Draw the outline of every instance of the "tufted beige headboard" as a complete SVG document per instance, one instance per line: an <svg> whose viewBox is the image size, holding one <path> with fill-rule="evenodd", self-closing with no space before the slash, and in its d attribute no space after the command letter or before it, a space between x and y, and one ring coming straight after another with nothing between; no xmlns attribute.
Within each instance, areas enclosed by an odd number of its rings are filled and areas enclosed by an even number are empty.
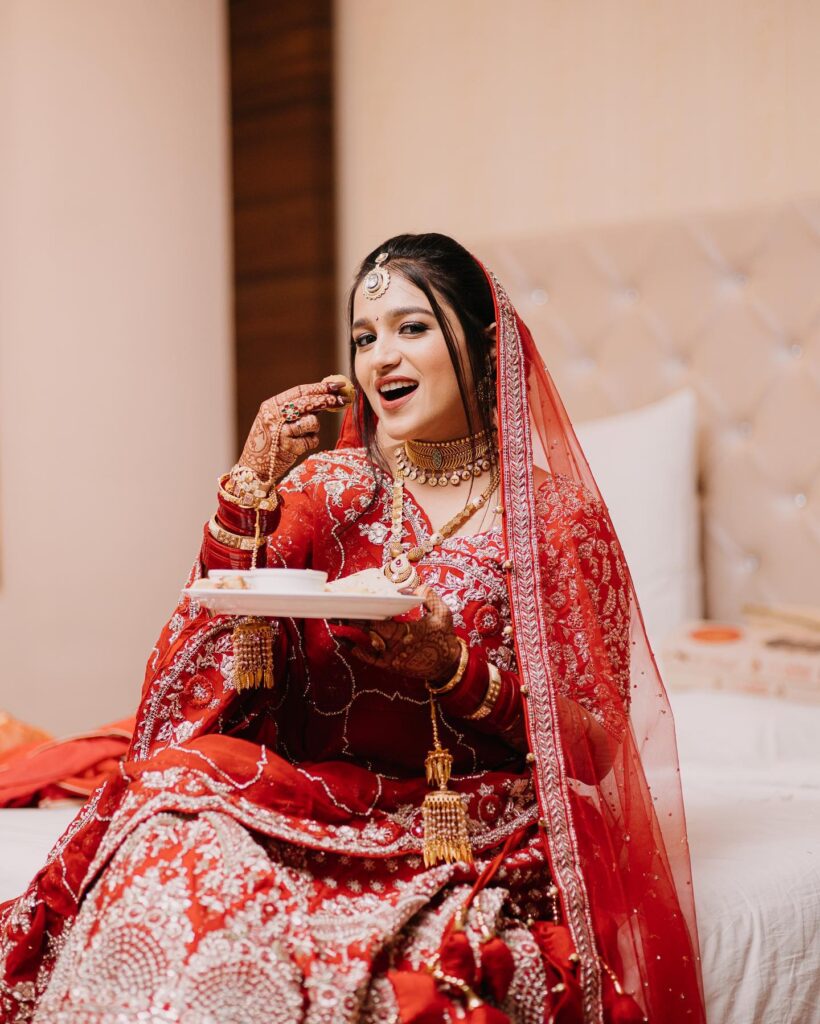
<svg viewBox="0 0 820 1024"><path fill-rule="evenodd" d="M573 418L579 421L634 408L690 384L700 397L700 451L706 610L710 617L736 619L746 601L820 604L820 201L817 197L777 207L690 217L680 221L599 228L523 240L499 239L475 247L505 285L536 338Z"/></svg>

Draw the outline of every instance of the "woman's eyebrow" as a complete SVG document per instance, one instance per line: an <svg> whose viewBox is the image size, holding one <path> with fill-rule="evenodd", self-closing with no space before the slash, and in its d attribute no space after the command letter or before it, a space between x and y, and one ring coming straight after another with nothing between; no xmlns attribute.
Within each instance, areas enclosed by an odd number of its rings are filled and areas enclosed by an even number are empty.
<svg viewBox="0 0 820 1024"><path fill-rule="evenodd" d="M409 307L400 307L387 311L385 316L392 319L398 319L408 315L417 314L424 314L430 316L435 316L430 308L407 306ZM352 329L370 325L371 321L367 318L359 318L353 322Z"/></svg>

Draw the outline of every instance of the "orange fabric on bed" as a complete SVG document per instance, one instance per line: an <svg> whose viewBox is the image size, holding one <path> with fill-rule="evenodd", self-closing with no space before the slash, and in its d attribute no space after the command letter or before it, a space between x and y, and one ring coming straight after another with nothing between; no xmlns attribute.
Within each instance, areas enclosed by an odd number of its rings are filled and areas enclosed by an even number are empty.
<svg viewBox="0 0 820 1024"><path fill-rule="evenodd" d="M54 741L45 734L32 730L36 738L29 735L28 740L0 753L0 807L35 806L45 799L57 799L69 797L87 797L107 776L116 771L128 748L135 720L130 718L112 723L99 729Z"/></svg>

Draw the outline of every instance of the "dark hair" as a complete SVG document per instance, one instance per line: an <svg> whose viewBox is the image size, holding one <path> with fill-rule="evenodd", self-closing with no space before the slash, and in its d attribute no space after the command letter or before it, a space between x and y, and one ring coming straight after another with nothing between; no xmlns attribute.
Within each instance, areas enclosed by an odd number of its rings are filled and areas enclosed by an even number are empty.
<svg viewBox="0 0 820 1024"><path fill-rule="evenodd" d="M404 277L424 293L445 338L471 435L485 429L490 437L494 427L495 369L489 357L490 340L485 332L495 318L492 292L483 269L465 248L448 236L436 233L398 235L389 239L373 250L363 261L357 272L348 296L348 328L352 329L355 292L368 272L372 270L379 253L388 252L387 269ZM351 377L356 387L354 414L361 425L362 441L374 467L385 468L376 443L376 418L355 376L355 347L351 337L350 350ZM437 296L454 312L465 335L468 368L463 365L453 328Z"/></svg>

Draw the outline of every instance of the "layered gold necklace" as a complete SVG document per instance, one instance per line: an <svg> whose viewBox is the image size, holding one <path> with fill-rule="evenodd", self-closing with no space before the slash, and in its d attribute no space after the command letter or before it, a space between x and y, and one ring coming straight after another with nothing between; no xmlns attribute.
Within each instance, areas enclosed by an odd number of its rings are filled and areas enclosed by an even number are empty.
<svg viewBox="0 0 820 1024"><path fill-rule="evenodd" d="M481 462L472 461L468 472L466 463L456 461L456 452L460 459L465 451L471 453L480 450L479 440L485 435L477 435L474 439L470 437L452 442L407 442L397 450L397 469L392 490L391 526L389 547L391 559L383 568L384 575L394 583L412 589L419 585L419 578L415 565L427 554L462 527L478 510L486 505L496 489L499 479L498 472L486 457L482 456ZM492 468L489 484L479 496L469 502L454 516L422 542L405 552L402 542L402 532L405 477L424 483L456 483L481 475ZM444 475L438 480L421 479L419 474L405 468L407 464L399 459L399 454L416 456L417 446L422 446L423 457L439 458L429 454L428 448L440 453L441 463L437 468L459 475L456 481ZM484 452L489 452L489 444L484 440ZM414 469L422 469L416 462ZM450 458L446 466L444 458Z"/></svg>
<svg viewBox="0 0 820 1024"><path fill-rule="evenodd" d="M394 451L398 470L408 479L432 486L458 485L490 470L492 463L491 455L493 441L484 430L464 438L439 442L408 440Z"/></svg>

